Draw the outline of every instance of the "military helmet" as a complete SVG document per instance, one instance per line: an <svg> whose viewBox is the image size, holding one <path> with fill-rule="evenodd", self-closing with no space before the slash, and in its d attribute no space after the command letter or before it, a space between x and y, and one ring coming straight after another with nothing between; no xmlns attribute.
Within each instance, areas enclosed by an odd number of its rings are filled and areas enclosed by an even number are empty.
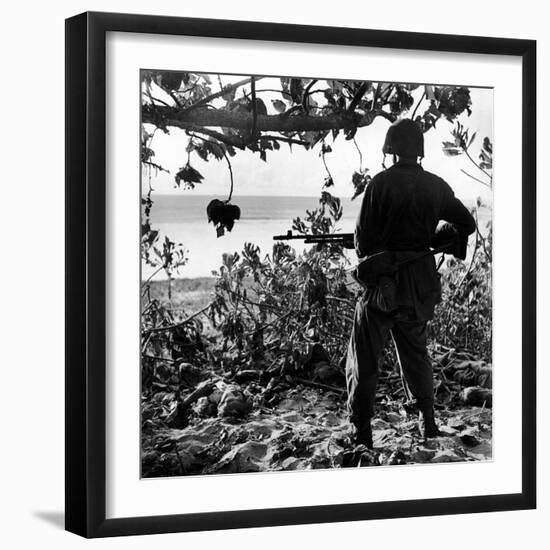
<svg viewBox="0 0 550 550"><path fill-rule="evenodd" d="M383 147L383 154L389 154L398 155L409 158L424 157L424 141L423 134L419 126L415 122L410 119L401 119L392 124L388 129Z"/></svg>

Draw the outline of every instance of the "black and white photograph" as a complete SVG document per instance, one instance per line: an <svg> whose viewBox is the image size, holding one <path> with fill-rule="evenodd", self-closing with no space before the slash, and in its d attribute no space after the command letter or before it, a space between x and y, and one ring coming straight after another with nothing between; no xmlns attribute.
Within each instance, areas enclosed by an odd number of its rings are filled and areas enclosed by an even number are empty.
<svg viewBox="0 0 550 550"><path fill-rule="evenodd" d="M333 80L325 76L251 75L141 69L141 476L156 477L487 461L492 459L492 263L493 89L459 84Z"/></svg>

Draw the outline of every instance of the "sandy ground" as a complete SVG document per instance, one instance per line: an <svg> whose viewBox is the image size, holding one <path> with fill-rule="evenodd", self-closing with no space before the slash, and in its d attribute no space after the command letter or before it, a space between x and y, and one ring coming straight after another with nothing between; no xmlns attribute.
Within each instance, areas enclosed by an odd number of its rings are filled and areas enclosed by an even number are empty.
<svg viewBox="0 0 550 550"><path fill-rule="evenodd" d="M213 473L238 473L277 470L300 470L309 469L488 460L491 456L492 409L473 407L441 410L436 414L442 436L425 441L421 436L416 415L406 411L398 401L379 406L379 414L373 421L374 450L369 450L362 446L354 446L351 437L351 428L346 418L344 394L300 386L279 393L275 405L254 407L250 413L237 417L225 416L219 412L213 417L204 415L215 413L215 407L208 412L208 403L213 404L226 391L240 391L236 388L222 388L210 398L204 398L196 404L197 416L183 429L163 430L151 433L144 432L143 475L148 477ZM247 395L248 399L254 402L254 395Z"/></svg>

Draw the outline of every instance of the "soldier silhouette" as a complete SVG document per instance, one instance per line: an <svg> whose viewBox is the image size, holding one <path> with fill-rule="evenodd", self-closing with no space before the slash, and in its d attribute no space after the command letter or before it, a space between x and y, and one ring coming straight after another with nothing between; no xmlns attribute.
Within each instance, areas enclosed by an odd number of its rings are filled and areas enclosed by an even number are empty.
<svg viewBox="0 0 550 550"><path fill-rule="evenodd" d="M391 333L396 346L405 379L420 412L423 437L435 437L439 434L434 415L434 390L432 366L427 350L427 322L433 318L435 305L441 300L441 287L434 256L427 254L400 267L394 280L394 298L396 309L390 312L381 307L375 297L380 289L370 285L356 305L353 327L346 358L346 375L350 421L355 427L356 442L372 448L371 420L374 414L379 359ZM423 133L417 124L408 118L394 123L388 130L383 148L384 158L388 154L393 156L393 165L379 173L370 181L365 191L355 231L354 244L359 260L384 251L393 251L396 259L414 252L429 251L442 236L437 231L440 220L448 221L457 235L456 246L451 253L464 259L469 235L475 231L475 222L471 214L444 180L422 168L421 160L424 156L424 144Z"/></svg>

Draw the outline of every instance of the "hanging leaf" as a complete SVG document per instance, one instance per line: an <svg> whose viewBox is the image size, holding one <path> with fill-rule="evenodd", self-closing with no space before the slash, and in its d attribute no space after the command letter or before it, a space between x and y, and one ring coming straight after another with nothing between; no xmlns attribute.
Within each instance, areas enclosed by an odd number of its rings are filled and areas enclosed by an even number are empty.
<svg viewBox="0 0 550 550"><path fill-rule="evenodd" d="M201 183L204 178L201 174L188 163L187 165L179 170L176 174L175 177L176 184L179 186L181 183L183 181L187 188L193 189L196 183Z"/></svg>
<svg viewBox="0 0 550 550"><path fill-rule="evenodd" d="M239 206L231 204L226 201L222 201L218 199L213 199L207 206L206 212L209 223L213 223L216 228L216 233L218 238L224 235L225 230L230 231L233 229L235 221L240 219L241 212Z"/></svg>

